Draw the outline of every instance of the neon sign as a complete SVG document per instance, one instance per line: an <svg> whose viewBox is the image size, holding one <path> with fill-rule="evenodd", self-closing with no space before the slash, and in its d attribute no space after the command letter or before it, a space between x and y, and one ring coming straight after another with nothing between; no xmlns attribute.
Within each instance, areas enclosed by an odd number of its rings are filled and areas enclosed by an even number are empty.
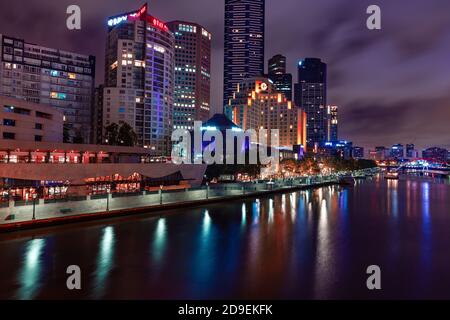
<svg viewBox="0 0 450 320"><path fill-rule="evenodd" d="M145 3L145 5L141 7L138 11L131 13L123 14L123 15L111 18L108 21L108 26L112 27L117 25L123 22L123 21L127 21L128 19L132 19L139 18L139 17L147 12L147 6Z"/></svg>
<svg viewBox="0 0 450 320"><path fill-rule="evenodd" d="M117 25L124 21L128 20L128 16L126 15L122 16L109 19L108 22L108 26L112 27L113 26Z"/></svg>
<svg viewBox="0 0 450 320"><path fill-rule="evenodd" d="M132 17L139 17L147 11L147 5L145 5L140 9L138 9L140 10L135 13L129 15Z"/></svg>
<svg viewBox="0 0 450 320"><path fill-rule="evenodd" d="M164 23L159 20L155 18L154 17L151 21L154 26L167 31L168 29L168 28Z"/></svg>

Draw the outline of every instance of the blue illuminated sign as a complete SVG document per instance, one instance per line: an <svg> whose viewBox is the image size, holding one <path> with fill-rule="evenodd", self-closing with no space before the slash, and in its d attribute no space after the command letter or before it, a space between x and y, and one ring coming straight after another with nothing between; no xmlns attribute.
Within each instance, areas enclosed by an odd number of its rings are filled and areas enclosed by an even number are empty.
<svg viewBox="0 0 450 320"><path fill-rule="evenodd" d="M113 18L108 20L108 26L110 26L111 27L121 23L122 22L128 20L128 16L126 15L122 16L121 16Z"/></svg>

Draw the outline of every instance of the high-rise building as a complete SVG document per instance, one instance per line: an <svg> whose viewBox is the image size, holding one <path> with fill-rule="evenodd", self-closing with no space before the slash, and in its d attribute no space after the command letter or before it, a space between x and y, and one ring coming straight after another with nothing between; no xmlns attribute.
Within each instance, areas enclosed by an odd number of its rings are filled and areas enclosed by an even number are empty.
<svg viewBox="0 0 450 320"><path fill-rule="evenodd" d="M211 41L212 37L210 32L200 25L193 23L181 21L174 21L166 23L175 36L175 87L174 92L173 129L186 129L190 130L194 125L194 121L205 121L209 119L210 115L210 95L211 73Z"/></svg>
<svg viewBox="0 0 450 320"><path fill-rule="evenodd" d="M66 142L71 142L76 139L85 143L89 143L91 124L91 110L93 102L93 94L95 79L95 57L87 55L36 45L17 38L0 34L0 95L21 99L35 103L49 105L64 113L65 121L64 125Z"/></svg>
<svg viewBox="0 0 450 320"><path fill-rule="evenodd" d="M378 146L376 147L375 148L375 160L382 161L382 160L386 160L390 156L390 152L389 148L383 147L385 146Z"/></svg>
<svg viewBox="0 0 450 320"><path fill-rule="evenodd" d="M329 106L327 107L328 119L328 141L337 141L338 139L338 106Z"/></svg>
<svg viewBox="0 0 450 320"><path fill-rule="evenodd" d="M244 130L253 129L257 131L261 129L279 129L279 144L283 147L291 148L295 145L304 145L306 142L306 118L304 112L299 108L295 107L291 101L287 100L283 94L277 92L267 78L262 77L258 77L244 80L238 85L238 89L230 100L230 104L225 108L227 117ZM268 136L268 144L270 142Z"/></svg>
<svg viewBox="0 0 450 320"><path fill-rule="evenodd" d="M404 152L404 146L401 144L396 144L391 147L390 153L390 157L394 159L403 159L405 155Z"/></svg>
<svg viewBox="0 0 450 320"><path fill-rule="evenodd" d="M298 82L295 86L295 104L299 107L303 108L306 113L307 119L307 146L308 150L312 150L319 145L328 140L328 123L327 96L327 65L317 58L305 58L298 63Z"/></svg>
<svg viewBox="0 0 450 320"><path fill-rule="evenodd" d="M330 141L322 143L317 147L316 146L314 151L318 156L327 158L332 157L336 157L344 159L348 159L352 158L353 148L353 143L350 141L341 140L339 141Z"/></svg>
<svg viewBox="0 0 450 320"><path fill-rule="evenodd" d="M406 157L409 158L413 158L415 153L415 145L413 144L407 144L406 147Z"/></svg>
<svg viewBox="0 0 450 320"><path fill-rule="evenodd" d="M172 129L172 117L174 85L175 55L175 41L174 36L165 23L150 15L147 10L147 4L138 10L113 17L108 20L108 30L105 65L105 83L103 103L103 126L113 123L125 122L133 127L138 136L138 145L148 148L153 156L170 155L170 140Z"/></svg>
<svg viewBox="0 0 450 320"><path fill-rule="evenodd" d="M358 159L363 159L364 157L364 148L362 147L354 146L352 150L352 154L353 158Z"/></svg>
<svg viewBox="0 0 450 320"><path fill-rule="evenodd" d="M225 0L225 20L224 53L224 101L223 105L226 106L240 82L246 79L264 74L264 67L265 61L264 57L265 5L265 0Z"/></svg>
<svg viewBox="0 0 450 320"><path fill-rule="evenodd" d="M278 54L269 59L268 66L268 76L270 80L271 80L276 91L285 95L288 100L292 101L292 74L287 73L286 68L286 62L287 60L285 56Z"/></svg>
<svg viewBox="0 0 450 320"><path fill-rule="evenodd" d="M447 163L448 159L448 155L449 153L447 149L435 147L432 147L422 151L422 157L427 160L443 162L443 163Z"/></svg>

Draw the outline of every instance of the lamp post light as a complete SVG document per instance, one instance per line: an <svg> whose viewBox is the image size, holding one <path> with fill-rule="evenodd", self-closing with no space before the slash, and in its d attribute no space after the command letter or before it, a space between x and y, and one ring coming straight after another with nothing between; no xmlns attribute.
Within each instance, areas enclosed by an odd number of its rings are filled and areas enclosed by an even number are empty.
<svg viewBox="0 0 450 320"><path fill-rule="evenodd" d="M206 199L209 199L209 184L210 183L206 182Z"/></svg>
<svg viewBox="0 0 450 320"><path fill-rule="evenodd" d="M160 186L160 205L164 204L163 203L163 192L162 194L163 188L165 186L161 185Z"/></svg>
<svg viewBox="0 0 450 320"><path fill-rule="evenodd" d="M109 201L111 189L109 187L107 190L107 206L106 211L109 212Z"/></svg>
<svg viewBox="0 0 450 320"><path fill-rule="evenodd" d="M33 213L32 220L35 220L36 218L36 201L37 195L35 192L32 196L33 200Z"/></svg>

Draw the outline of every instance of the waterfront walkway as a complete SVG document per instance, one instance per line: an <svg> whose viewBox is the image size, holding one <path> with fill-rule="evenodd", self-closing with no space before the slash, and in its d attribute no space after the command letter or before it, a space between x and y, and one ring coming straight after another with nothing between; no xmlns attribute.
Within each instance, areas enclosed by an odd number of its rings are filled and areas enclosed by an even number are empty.
<svg viewBox="0 0 450 320"><path fill-rule="evenodd" d="M259 196L271 193L317 187L338 183L338 177L334 176L315 176L291 179L278 180L269 182L222 184L212 185L175 191L163 190L156 192L144 192L137 194L110 194L91 196L69 200L65 199L57 200L49 200L39 199L35 201L21 202L10 201L7 206L0 208L0 232L5 232L23 229L83 221L108 218L133 214L165 210L187 206L195 206L238 198Z"/></svg>

